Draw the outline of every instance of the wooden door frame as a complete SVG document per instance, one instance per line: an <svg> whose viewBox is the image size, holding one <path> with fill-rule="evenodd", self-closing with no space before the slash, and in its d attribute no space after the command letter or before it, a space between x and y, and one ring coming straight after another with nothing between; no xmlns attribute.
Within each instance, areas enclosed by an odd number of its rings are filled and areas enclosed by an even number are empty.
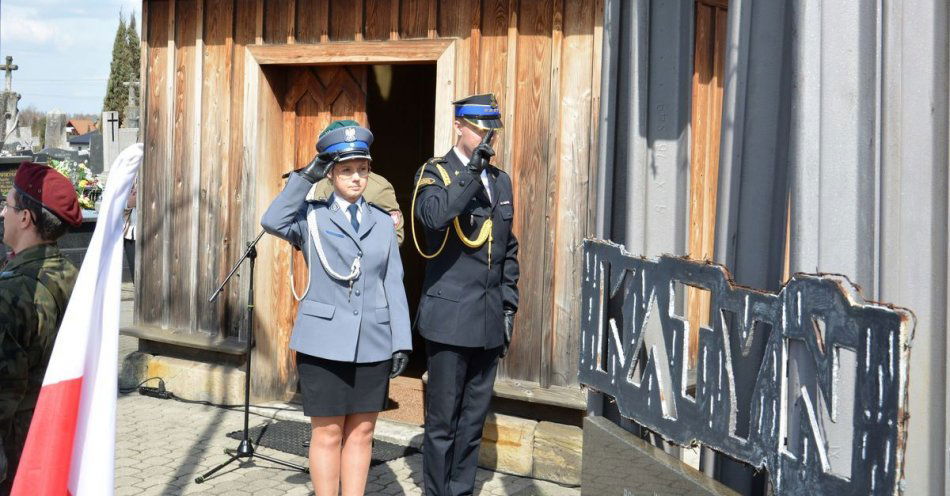
<svg viewBox="0 0 950 496"><path fill-rule="evenodd" d="M284 156L284 125L281 88L275 88L268 78L267 66L375 65L436 63L436 70L434 155L451 147L453 114L450 102L455 99L457 89L464 89L457 81L458 42L454 39L437 39L345 42L335 42L315 44L255 45L245 47L244 109L243 116L244 156L243 165L245 205L251 206L243 215L243 231L249 234L259 232L261 216L279 189L272 181L291 167L290 158ZM287 322L280 322L259 313L255 318L255 333L259 338L253 352L256 371L252 377L252 393L257 398L290 398L294 392L290 388L295 382L295 371L288 367L288 352L285 348L291 331ZM267 235L258 246L260 266L255 275L255 299L258 309L264 311L278 302L266 291L287 274L275 274L266 268L278 258L279 240Z"/></svg>
<svg viewBox="0 0 950 496"><path fill-rule="evenodd" d="M266 145L266 140L258 130L258 126L262 124L260 116L266 114L266 107L276 101L277 96L265 79L262 65L366 65L428 63L436 63L435 136L433 154L448 148L453 144L451 138L452 116L449 105L456 95L456 77L457 43L455 38L441 39L345 42L310 44L266 45L252 45L245 48L245 69L244 134L252 170L260 157L255 152Z"/></svg>

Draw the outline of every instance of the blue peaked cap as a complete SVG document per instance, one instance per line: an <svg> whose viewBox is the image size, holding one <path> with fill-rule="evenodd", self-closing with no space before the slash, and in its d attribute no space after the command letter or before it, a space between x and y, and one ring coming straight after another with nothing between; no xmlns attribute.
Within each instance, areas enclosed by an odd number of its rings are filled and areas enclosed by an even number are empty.
<svg viewBox="0 0 950 496"><path fill-rule="evenodd" d="M488 129L495 129L503 127L500 111L498 107L497 102L493 94L489 93L485 94L473 95L453 102L455 109L455 117L463 119L479 128Z"/></svg>
<svg viewBox="0 0 950 496"><path fill-rule="evenodd" d="M317 143L317 153L332 152L339 154L338 162L358 158L372 160L369 148L374 139L372 132L352 120L342 120L331 123L321 134Z"/></svg>

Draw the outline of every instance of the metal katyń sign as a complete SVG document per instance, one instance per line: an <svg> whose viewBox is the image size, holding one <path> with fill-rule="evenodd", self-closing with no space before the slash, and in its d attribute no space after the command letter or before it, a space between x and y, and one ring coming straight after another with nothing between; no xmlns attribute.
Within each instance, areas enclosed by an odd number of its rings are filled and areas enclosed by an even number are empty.
<svg viewBox="0 0 950 496"><path fill-rule="evenodd" d="M723 266L666 256L651 260L628 255L620 245L588 239L584 244L579 382L614 398L621 414L680 446L698 443L767 471L775 494L899 494L909 416L906 410L910 345L914 324L913 314L908 310L865 301L845 276L795 274L777 295L733 285ZM687 286L709 294L708 322L691 327L683 305ZM690 360L689 344L692 333L698 333L698 350Z"/></svg>

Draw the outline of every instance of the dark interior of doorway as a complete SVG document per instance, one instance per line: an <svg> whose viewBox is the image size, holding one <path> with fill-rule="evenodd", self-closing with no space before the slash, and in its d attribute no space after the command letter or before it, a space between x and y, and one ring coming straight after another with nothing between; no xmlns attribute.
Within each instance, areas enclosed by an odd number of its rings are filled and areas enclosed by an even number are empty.
<svg viewBox="0 0 950 496"><path fill-rule="evenodd" d="M377 65L371 67L368 76L366 109L369 126L374 135L374 142L371 149L373 157L373 171L383 176L393 184L405 222L405 235L401 250L404 273L404 278L411 318L414 323L424 275L425 261L415 250L410 229L410 208L414 175L417 169L432 156L434 137L436 66L432 64L422 65ZM410 363L405 375L412 377L421 377L425 370L425 355L422 341L414 331L413 344L414 352L410 356Z"/></svg>

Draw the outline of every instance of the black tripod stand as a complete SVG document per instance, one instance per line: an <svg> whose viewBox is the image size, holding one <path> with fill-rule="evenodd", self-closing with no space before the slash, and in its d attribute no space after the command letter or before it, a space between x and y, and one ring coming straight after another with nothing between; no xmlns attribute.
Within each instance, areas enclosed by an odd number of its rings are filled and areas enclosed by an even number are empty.
<svg viewBox="0 0 950 496"><path fill-rule="evenodd" d="M228 460L195 479L195 483L202 483L215 473L236 460L255 457L309 474L309 468L256 453L248 436L249 422L249 405L251 358L251 354L253 343L254 273L255 262L257 254L256 245L265 233L261 231L255 239L249 244L245 253L235 264L223 282L209 298L209 302L213 302L236 272L245 259L250 260L249 292L247 306L247 318L248 332L246 352L244 402L244 425L242 439L237 449L224 449L225 453L232 457Z"/></svg>

